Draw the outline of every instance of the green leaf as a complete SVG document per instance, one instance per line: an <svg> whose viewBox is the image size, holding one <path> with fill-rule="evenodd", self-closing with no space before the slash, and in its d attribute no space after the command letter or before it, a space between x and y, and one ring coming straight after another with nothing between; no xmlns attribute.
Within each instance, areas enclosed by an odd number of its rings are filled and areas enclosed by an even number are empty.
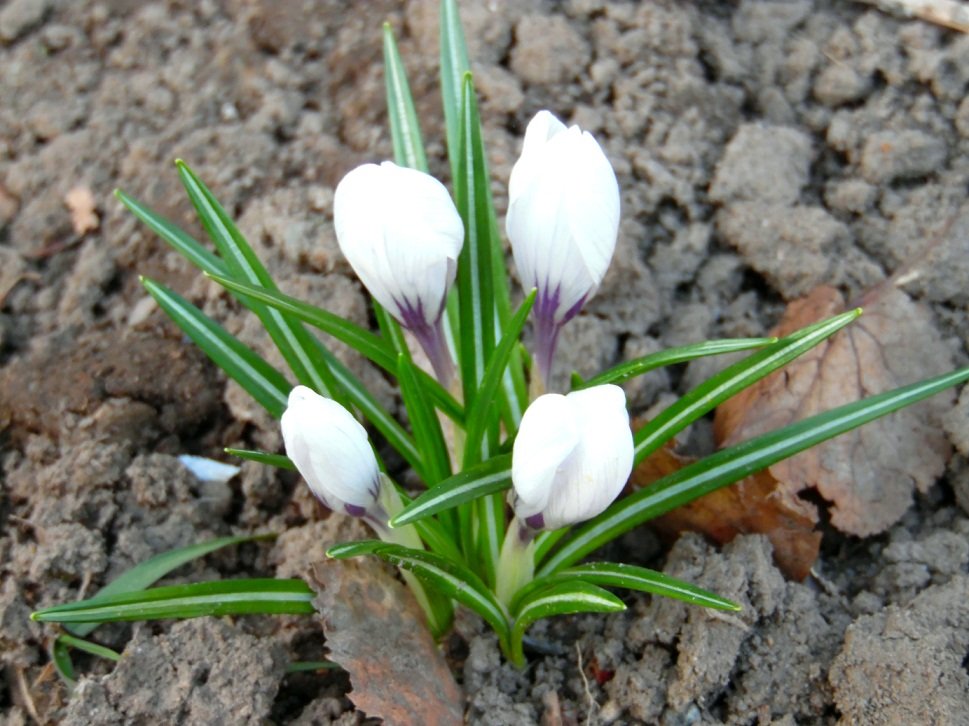
<svg viewBox="0 0 969 726"><path fill-rule="evenodd" d="M451 165L452 178L457 179L459 166L462 105L462 91L465 74L471 70L464 34L455 0L442 0L440 7L440 75L448 152Z"/></svg>
<svg viewBox="0 0 969 726"><path fill-rule="evenodd" d="M422 494L404 508L398 515L391 519L390 526L395 528L419 521L438 513L472 501L486 495L507 490L511 485L511 455L500 455L492 458L482 464L452 476Z"/></svg>
<svg viewBox="0 0 969 726"><path fill-rule="evenodd" d="M174 249L180 253L194 265L204 271L216 274L227 274L228 269L223 261L214 254L200 245L197 241L169 220L158 214L142 203L117 188L114 193L124 206Z"/></svg>
<svg viewBox="0 0 969 726"><path fill-rule="evenodd" d="M111 595L99 595L94 598L34 612L31 616L33 621L66 623L111 622L247 614L312 614L314 609L311 603L314 594L301 579L250 579L217 581L155 588L137 592L127 592Z"/></svg>
<svg viewBox="0 0 969 726"><path fill-rule="evenodd" d="M49 649L50 659L59 675L64 682L69 692L73 690L77 680L76 672L70 655L70 651L67 645L62 642L60 638L55 638L52 642Z"/></svg>
<svg viewBox="0 0 969 726"><path fill-rule="evenodd" d="M537 620L552 616L590 612L619 612L626 609L625 604L613 594L591 583L576 579L571 581L561 582L531 593L521 601L510 636L509 660L518 667L522 667L525 661L522 649L522 640L528 628Z"/></svg>
<svg viewBox="0 0 969 726"><path fill-rule="evenodd" d="M271 414L277 418L281 416L286 407L288 394L292 387L282 374L192 304L168 288L148 278L141 278L144 287L185 334L189 336L209 357Z"/></svg>
<svg viewBox="0 0 969 726"><path fill-rule="evenodd" d="M495 316L493 299L492 246L490 220L488 211L490 183L485 165L476 101L470 74L466 74L463 86L461 124L458 140L460 155L455 183L456 205L465 226L465 240L458 261L457 282L460 322L460 361L465 407L473 407L484 375L487 361L495 347Z"/></svg>
<svg viewBox="0 0 969 726"><path fill-rule="evenodd" d="M579 579L601 586L634 590L679 600L694 605L721 610L738 611L742 608L732 601L691 584L650 569L632 565L603 562L583 564L534 580L517 593L510 606L512 613L517 612L519 602L523 601L531 592L562 581Z"/></svg>
<svg viewBox="0 0 969 726"><path fill-rule="evenodd" d="M267 540L276 537L274 533L223 537L161 553L150 558L126 571L99 590L95 597L109 596L143 590L184 564L226 547L243 543ZM74 635L82 637L87 635L96 628L97 623L75 622L65 628Z"/></svg>
<svg viewBox="0 0 969 726"><path fill-rule="evenodd" d="M429 487L449 477L451 472L448 450L438 418L430 404L416 372L416 367L402 353L397 360L398 381L400 385L401 395L405 405L417 445L421 453L425 480Z"/></svg>
<svg viewBox="0 0 969 726"><path fill-rule="evenodd" d="M859 308L831 318L796 332L732 365L696 387L672 404L640 429L634 437L636 465L686 427L727 399L778 369L815 346L857 318L862 313Z"/></svg>
<svg viewBox="0 0 969 726"><path fill-rule="evenodd" d="M116 662L120 660L120 654L111 649L85 639L76 637L68 634L62 634L58 636L57 640L67 646L72 647L87 653Z"/></svg>
<svg viewBox="0 0 969 726"><path fill-rule="evenodd" d="M427 173L428 167L418 119L404 67L399 54L391 25L385 22L383 26L383 48L386 94L395 161L399 165L415 169Z"/></svg>
<svg viewBox="0 0 969 726"><path fill-rule="evenodd" d="M291 460L285 455L275 454L253 450L239 449L228 447L223 449L225 453L246 460L253 461L285 470L295 470L295 466Z"/></svg>
<svg viewBox="0 0 969 726"><path fill-rule="evenodd" d="M704 342L660 351L621 364L584 381L573 372L572 381L572 390L579 390L608 383L618 384L661 367L686 362L703 357L760 348L778 342L776 338L728 339Z"/></svg>
<svg viewBox="0 0 969 726"><path fill-rule="evenodd" d="M231 278L207 273L210 278L227 289L240 293L247 298L264 303L269 307L284 313L288 313L300 320L314 326L340 340L379 366L391 372L396 371L396 356L391 346L379 336L337 315L308 304L274 289L267 288Z"/></svg>
<svg viewBox="0 0 969 726"><path fill-rule="evenodd" d="M177 160L176 165L184 186L206 230L226 264L231 276L259 287L275 290L275 285L269 274L225 210L206 186L181 160ZM298 380L305 385L344 404L343 394L319 350L318 344L299 322L268 306L255 304L243 297L241 301L256 314Z"/></svg>
<svg viewBox="0 0 969 726"><path fill-rule="evenodd" d="M402 351L396 350L394 345L371 332L341 317L274 290L266 289L224 276L208 274L213 280L246 299L257 301L282 312L291 314L300 320L314 326L340 340L377 365L396 376L398 353L406 351L406 342ZM463 412L460 405L433 377L418 369L417 374L428 394L444 413L455 420L463 423Z"/></svg>
<svg viewBox="0 0 969 726"><path fill-rule="evenodd" d="M466 469L480 462L482 451L482 440L488 426L494 424L498 418L496 393L507 366L509 357L517 343L538 291L532 290L521 305L505 331L500 342L489 359L480 387L473 403L467 412L466 436L463 467Z"/></svg>
<svg viewBox="0 0 969 726"><path fill-rule="evenodd" d="M466 76L470 71L470 62L456 0L442 0L440 7L440 76L448 153L455 189L461 176L459 166L466 153L460 150L460 138L464 130L462 126L462 101ZM495 311L495 338L499 337L512 315L504 252L489 188L486 184L489 234L493 242L491 247L493 278L492 282ZM514 349L510 356L508 368L502 378L501 395L502 411L507 431L516 432L528 400L520 350ZM489 179L485 168L484 180Z"/></svg>
<svg viewBox="0 0 969 726"><path fill-rule="evenodd" d="M339 559L367 554L380 557L400 568L413 572L419 578L442 593L478 613L495 630L502 642L506 640L508 633L508 622L506 613L493 594L472 571L455 561L434 553L374 540L332 546L327 552L327 556Z"/></svg>
<svg viewBox="0 0 969 726"><path fill-rule="evenodd" d="M596 549L642 523L665 513L831 438L917 402L969 379L969 367L854 402L767 433L723 450L685 467L614 503L604 512L581 527L543 565L538 574L545 575L562 570Z"/></svg>

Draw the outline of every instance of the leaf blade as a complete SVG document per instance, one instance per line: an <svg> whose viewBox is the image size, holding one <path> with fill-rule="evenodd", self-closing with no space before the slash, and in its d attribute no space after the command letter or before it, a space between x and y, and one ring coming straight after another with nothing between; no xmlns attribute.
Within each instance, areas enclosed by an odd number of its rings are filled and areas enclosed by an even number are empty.
<svg viewBox="0 0 969 726"><path fill-rule="evenodd" d="M810 326L767 347L730 366L690 391L668 407L634 434L634 466L640 462L691 423L736 393L751 385L813 347L857 318L861 313L859 308L831 318L818 324Z"/></svg>
<svg viewBox="0 0 969 726"><path fill-rule="evenodd" d="M392 527L398 527L413 523L441 512L490 494L503 491L511 487L511 455L500 455L492 458L480 465L452 476L416 498L389 522Z"/></svg>
<svg viewBox="0 0 969 726"><path fill-rule="evenodd" d="M272 415L278 419L285 409L291 386L282 374L196 307L170 289L148 278L142 278L142 283L149 293L182 331L192 339L208 356Z"/></svg>
<svg viewBox="0 0 969 726"><path fill-rule="evenodd" d="M129 621L246 614L313 614L312 591L302 580L249 579L217 581L154 588L141 591L98 596L90 599L33 612L30 619L41 622L124 622Z"/></svg>

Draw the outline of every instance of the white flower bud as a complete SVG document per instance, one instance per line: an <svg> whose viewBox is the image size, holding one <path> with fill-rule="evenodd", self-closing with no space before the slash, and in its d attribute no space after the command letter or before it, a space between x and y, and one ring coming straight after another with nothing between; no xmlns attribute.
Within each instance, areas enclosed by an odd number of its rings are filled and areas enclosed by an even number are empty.
<svg viewBox="0 0 969 726"><path fill-rule="evenodd" d="M528 125L521 155L511 171L506 229L519 276L525 289L538 288L538 295L533 312L536 328L536 359L547 378L559 328L576 314L593 295L604 277L616 246L620 213L619 189L614 171L596 140L577 126L568 128L548 111L540 111Z"/></svg>
<svg viewBox="0 0 969 726"><path fill-rule="evenodd" d="M622 490L632 470L633 442L623 389L613 385L602 385L564 395L548 394L538 397L525 411L513 449L512 472L514 491L513 507L518 518L534 529L555 529L594 517L606 509Z"/></svg>
<svg viewBox="0 0 969 726"><path fill-rule="evenodd" d="M290 394L287 408L280 421L286 452L315 495L329 508L335 511L343 511L354 516L363 516L373 509L380 491L380 472L365 429L343 406L318 394L304 386L296 386Z"/></svg>

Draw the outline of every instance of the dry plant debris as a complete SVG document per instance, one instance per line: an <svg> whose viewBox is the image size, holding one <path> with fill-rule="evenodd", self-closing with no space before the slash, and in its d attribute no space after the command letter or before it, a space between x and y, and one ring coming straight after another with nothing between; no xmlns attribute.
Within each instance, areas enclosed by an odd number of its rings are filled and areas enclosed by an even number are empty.
<svg viewBox="0 0 969 726"><path fill-rule="evenodd" d="M463 723L463 697L442 654L427 629L421 609L408 590L374 560L329 560L316 566L308 582L317 592L314 604L322 619L331 658L349 673L353 689L349 696L357 708L390 724L432 726L446 726Z"/></svg>
<svg viewBox="0 0 969 726"><path fill-rule="evenodd" d="M85 186L76 186L69 190L65 197L65 203L71 213L73 229L76 234L82 235L98 229L100 222L96 209L96 204L94 196L90 188Z"/></svg>

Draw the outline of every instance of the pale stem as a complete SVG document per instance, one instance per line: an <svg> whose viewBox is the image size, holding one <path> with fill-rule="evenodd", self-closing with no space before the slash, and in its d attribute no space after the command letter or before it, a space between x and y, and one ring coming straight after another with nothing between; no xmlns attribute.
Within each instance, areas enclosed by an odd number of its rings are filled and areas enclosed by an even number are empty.
<svg viewBox="0 0 969 726"><path fill-rule="evenodd" d="M413 524L396 528L390 528L388 524L390 519L403 510L404 505L394 484L385 474L380 473L380 494L378 503L369 509L364 518L382 541L415 549L424 549L423 543ZM400 573L424 612L432 633L442 633L446 624L435 622L435 613L424 585L413 573L400 569Z"/></svg>
<svg viewBox="0 0 969 726"><path fill-rule="evenodd" d="M534 539L536 531L514 517L508 527L499 557L496 578L496 596L507 607L517 592L534 578Z"/></svg>

